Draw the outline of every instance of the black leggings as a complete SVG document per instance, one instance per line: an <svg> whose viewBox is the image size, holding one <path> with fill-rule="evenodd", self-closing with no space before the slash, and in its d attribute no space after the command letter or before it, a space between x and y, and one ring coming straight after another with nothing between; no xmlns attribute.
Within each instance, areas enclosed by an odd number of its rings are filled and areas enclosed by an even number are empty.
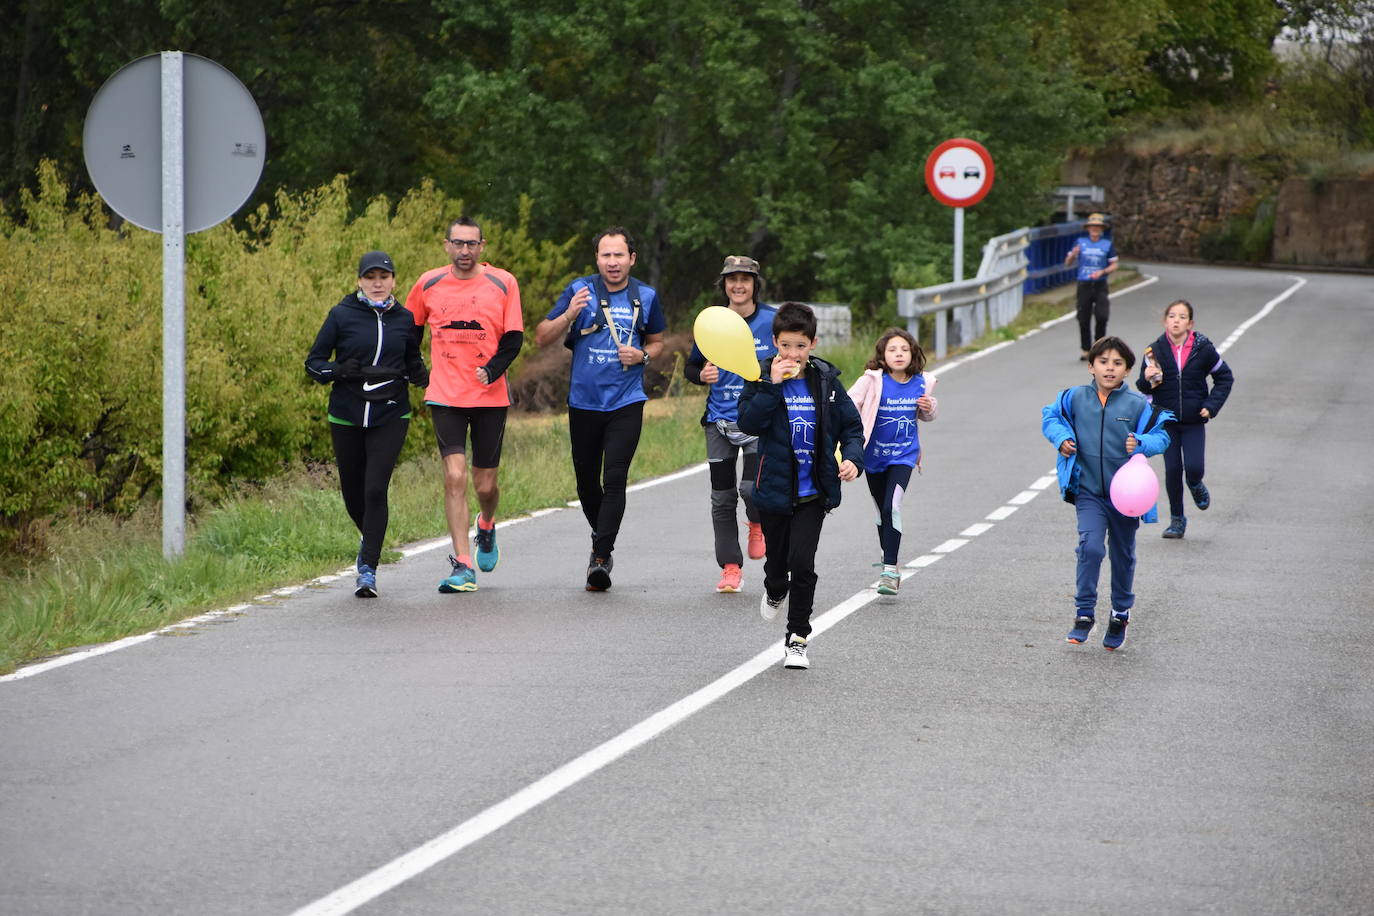
<svg viewBox="0 0 1374 916"><path fill-rule="evenodd" d="M868 473L866 477L870 493L879 511L877 523L883 564L897 565L902 533L901 502L909 483L913 468L905 465L892 465L881 471Z"/></svg>
<svg viewBox="0 0 1374 916"><path fill-rule="evenodd" d="M626 507L626 488L629 471L641 435L644 401L610 411L595 411L569 407L568 414L571 454L575 472L577 492L584 515L592 529L592 553L605 559L611 556Z"/></svg>
<svg viewBox="0 0 1374 916"><path fill-rule="evenodd" d="M330 423L341 491L347 512L362 536L357 563L375 568L378 564L389 519L388 496L389 483L408 430L409 418L397 418L377 427L364 427Z"/></svg>
<svg viewBox="0 0 1374 916"><path fill-rule="evenodd" d="M760 511L761 523L766 541L765 579L764 584L767 594L774 596L786 594L788 598L788 616L785 638L794 633L807 638L813 630L810 623L818 577L814 567L819 539L826 513L823 496L795 506L790 516Z"/></svg>

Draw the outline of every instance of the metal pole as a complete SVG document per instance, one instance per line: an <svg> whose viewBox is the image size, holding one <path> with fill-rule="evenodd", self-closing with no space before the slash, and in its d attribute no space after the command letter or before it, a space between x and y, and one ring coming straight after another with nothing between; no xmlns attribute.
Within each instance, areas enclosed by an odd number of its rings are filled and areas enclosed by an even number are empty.
<svg viewBox="0 0 1374 916"><path fill-rule="evenodd" d="M184 158L183 57L180 51L161 53L161 123L163 287L163 553L168 559L184 554L185 532L185 367Z"/></svg>
<svg viewBox="0 0 1374 916"><path fill-rule="evenodd" d="M954 239L953 278L954 282L961 282L963 278L963 246L964 224L964 207L954 207Z"/></svg>

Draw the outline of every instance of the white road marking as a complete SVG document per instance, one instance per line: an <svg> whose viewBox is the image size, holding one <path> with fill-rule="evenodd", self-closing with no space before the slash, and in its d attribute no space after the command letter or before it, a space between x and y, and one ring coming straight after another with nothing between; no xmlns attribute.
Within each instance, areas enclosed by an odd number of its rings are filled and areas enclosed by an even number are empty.
<svg viewBox="0 0 1374 916"><path fill-rule="evenodd" d="M1019 506L1005 505L988 514L985 518L989 521L1002 521L1014 514L1019 508Z"/></svg>
<svg viewBox="0 0 1374 916"><path fill-rule="evenodd" d="M1017 506L1023 505L1029 502L1039 495L1040 491L1028 489L1020 492L1008 501L1009 504Z"/></svg>
<svg viewBox="0 0 1374 916"><path fill-rule="evenodd" d="M965 537L970 538L978 536L993 528L993 524L985 522L980 522L970 526L960 533L961 537Z"/></svg>
<svg viewBox="0 0 1374 916"><path fill-rule="evenodd" d="M1216 347L1218 354L1222 354L1234 344L1248 329L1268 315L1275 307L1305 285L1308 281L1299 277L1290 275L1288 278L1296 282L1282 293L1264 305L1261 310L1237 327L1226 339L1222 344Z"/></svg>

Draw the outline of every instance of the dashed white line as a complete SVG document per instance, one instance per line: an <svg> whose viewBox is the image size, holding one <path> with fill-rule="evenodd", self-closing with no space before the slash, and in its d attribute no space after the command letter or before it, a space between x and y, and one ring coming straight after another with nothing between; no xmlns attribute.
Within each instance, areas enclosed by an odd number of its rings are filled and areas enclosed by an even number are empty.
<svg viewBox="0 0 1374 916"><path fill-rule="evenodd" d="M1007 501L1009 504L1019 506L1028 503L1038 495L1040 491L1028 489L1020 492Z"/></svg>
<svg viewBox="0 0 1374 916"><path fill-rule="evenodd" d="M980 535L993 528L993 524L985 522L980 522L970 526L960 533L961 537L972 538Z"/></svg>
<svg viewBox="0 0 1374 916"><path fill-rule="evenodd" d="M984 518L989 521L1001 521L1006 519L1016 512L1019 508L1019 506L1004 505L990 513Z"/></svg>

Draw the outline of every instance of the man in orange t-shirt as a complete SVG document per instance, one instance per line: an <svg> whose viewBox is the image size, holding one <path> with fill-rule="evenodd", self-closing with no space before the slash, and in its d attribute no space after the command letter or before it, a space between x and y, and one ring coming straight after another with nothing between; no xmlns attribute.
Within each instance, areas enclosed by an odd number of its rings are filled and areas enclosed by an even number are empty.
<svg viewBox="0 0 1374 916"><path fill-rule="evenodd" d="M445 510L454 552L449 558L453 570L438 586L441 593L474 591L477 587L473 560L469 550L468 472L467 441L469 428L472 441L471 474L479 505L476 536L476 567L487 573L496 567L500 556L495 540L495 515L499 500L498 469L510 399L505 372L523 345L523 321L518 283L512 274L479 260L486 246L479 224L464 215L449 225L444 244L453 264L422 273L404 303L413 316L420 335L426 326L430 327L432 376L424 398L430 409L445 473Z"/></svg>

